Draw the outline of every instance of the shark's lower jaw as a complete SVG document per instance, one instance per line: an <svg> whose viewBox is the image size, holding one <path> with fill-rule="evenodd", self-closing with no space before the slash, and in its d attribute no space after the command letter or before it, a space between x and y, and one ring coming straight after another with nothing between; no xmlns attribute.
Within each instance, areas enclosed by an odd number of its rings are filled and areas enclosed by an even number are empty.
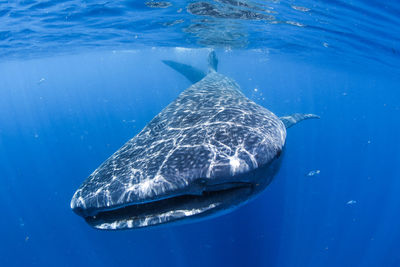
<svg viewBox="0 0 400 267"><path fill-rule="evenodd" d="M90 215L84 217L87 223L95 228L105 230L118 230L131 229L175 223L183 223L219 215L227 212L245 203L264 189L272 180L279 168L281 159L279 157L270 164L250 172L245 175L248 179L246 183L242 176L241 182L230 182L208 186L201 194L195 195L189 194L185 195L173 196L165 199L139 204L130 204L111 210L98 210Z"/></svg>
<svg viewBox="0 0 400 267"><path fill-rule="evenodd" d="M97 229L110 230L118 230L138 228L158 225L180 221L182 220L199 219L205 216L232 208L250 198L254 191L253 185L249 183L238 183L233 186L226 189L211 191L205 191L200 195L182 195L143 204L135 204L112 210L100 211L96 215L85 217L86 222Z"/></svg>

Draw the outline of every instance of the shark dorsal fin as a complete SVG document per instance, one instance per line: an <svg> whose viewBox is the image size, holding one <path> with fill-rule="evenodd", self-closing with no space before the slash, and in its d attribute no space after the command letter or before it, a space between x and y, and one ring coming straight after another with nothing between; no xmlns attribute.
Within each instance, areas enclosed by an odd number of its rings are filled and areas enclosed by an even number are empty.
<svg viewBox="0 0 400 267"><path fill-rule="evenodd" d="M187 78L193 84L199 81L204 78L207 74L207 73L190 65L185 64L174 61L168 60L163 60L162 62L178 72ZM213 50L209 53L208 58L209 72L217 71L218 64L218 60L216 56L216 54L214 50Z"/></svg>
<svg viewBox="0 0 400 267"><path fill-rule="evenodd" d="M218 65L218 60L216 56L216 54L214 50L213 50L209 53L208 58L208 62L210 72L211 71L217 71Z"/></svg>
<svg viewBox="0 0 400 267"><path fill-rule="evenodd" d="M206 76L206 73L192 66L185 64L169 60L163 60L162 62L178 72L187 78L190 82L194 84L202 79Z"/></svg>

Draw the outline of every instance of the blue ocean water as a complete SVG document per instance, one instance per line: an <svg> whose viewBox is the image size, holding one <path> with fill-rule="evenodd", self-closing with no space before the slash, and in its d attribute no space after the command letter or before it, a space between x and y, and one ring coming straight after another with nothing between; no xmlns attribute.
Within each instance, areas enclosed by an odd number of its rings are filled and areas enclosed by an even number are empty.
<svg viewBox="0 0 400 267"><path fill-rule="evenodd" d="M372 1L256 1L234 0L196 1L26 1L0 1L0 205L2 212L0 223L0 266L321 266L400 266L400 213L400 146L398 141L400 108L400 3ZM322 119L303 122L289 129L281 169L269 187L253 201L229 214L196 223L128 231L100 231L93 229L69 209L72 195L85 178L108 157L143 128L151 119L191 84L160 61L171 59L206 69L209 48L215 48L219 59L219 72L236 80L246 96L280 116L297 112L318 114Z"/></svg>

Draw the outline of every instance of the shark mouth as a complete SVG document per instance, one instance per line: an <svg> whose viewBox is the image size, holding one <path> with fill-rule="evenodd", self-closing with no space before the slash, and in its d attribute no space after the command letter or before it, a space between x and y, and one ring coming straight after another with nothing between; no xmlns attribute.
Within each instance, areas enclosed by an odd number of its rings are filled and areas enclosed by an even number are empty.
<svg viewBox="0 0 400 267"><path fill-rule="evenodd" d="M227 177L216 182L211 180L199 179L194 183L204 185L198 190L190 190L190 187L186 189L186 193L182 190L180 194L172 194L168 197L151 201L143 202L134 202L112 208L81 209L83 207L77 207L73 208L74 212L83 217L88 224L95 228L103 230L119 230L140 228L152 226L156 226L173 223L184 223L218 216L229 212L237 207L246 203L256 195L265 189L272 180L279 168L281 160L280 153L272 162L249 172L233 177Z"/></svg>
<svg viewBox="0 0 400 267"><path fill-rule="evenodd" d="M97 229L112 230L139 228L175 222L185 219L199 219L214 213L230 210L249 199L254 192L258 184L254 184L245 182L236 182L232 183L227 183L209 186L201 194L195 195L180 195L156 201L138 204L130 204L111 210L97 210L96 215L85 216L84 218L88 224Z"/></svg>

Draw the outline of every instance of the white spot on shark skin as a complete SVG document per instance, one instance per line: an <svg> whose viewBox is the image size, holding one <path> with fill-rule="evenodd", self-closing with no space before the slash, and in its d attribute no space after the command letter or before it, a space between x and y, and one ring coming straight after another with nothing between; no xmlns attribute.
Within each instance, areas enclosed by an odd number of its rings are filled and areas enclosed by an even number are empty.
<svg viewBox="0 0 400 267"><path fill-rule="evenodd" d="M168 181L162 176L161 175L157 175L152 179L146 179L137 184L130 185L127 189L127 192L133 192L140 198L146 198L153 195L160 194L168 190L173 190L176 186Z"/></svg>
<svg viewBox="0 0 400 267"><path fill-rule="evenodd" d="M357 203L357 201L355 200L350 200L345 204L349 205L353 205Z"/></svg>
<svg viewBox="0 0 400 267"><path fill-rule="evenodd" d="M139 187L141 191L146 193L150 191L152 187L153 181L153 180L147 179L147 180L142 181L139 185ZM155 180L159 177L157 177L154 179Z"/></svg>
<svg viewBox="0 0 400 267"><path fill-rule="evenodd" d="M249 168L249 167L244 161L240 159L235 155L236 156L230 157L229 158L229 163L231 168L230 169L232 175L234 175L238 173L241 173L248 170Z"/></svg>
<svg viewBox="0 0 400 267"><path fill-rule="evenodd" d="M235 170L239 168L240 166L240 161L236 158L234 157L230 159L230 164L232 168L233 169Z"/></svg>

